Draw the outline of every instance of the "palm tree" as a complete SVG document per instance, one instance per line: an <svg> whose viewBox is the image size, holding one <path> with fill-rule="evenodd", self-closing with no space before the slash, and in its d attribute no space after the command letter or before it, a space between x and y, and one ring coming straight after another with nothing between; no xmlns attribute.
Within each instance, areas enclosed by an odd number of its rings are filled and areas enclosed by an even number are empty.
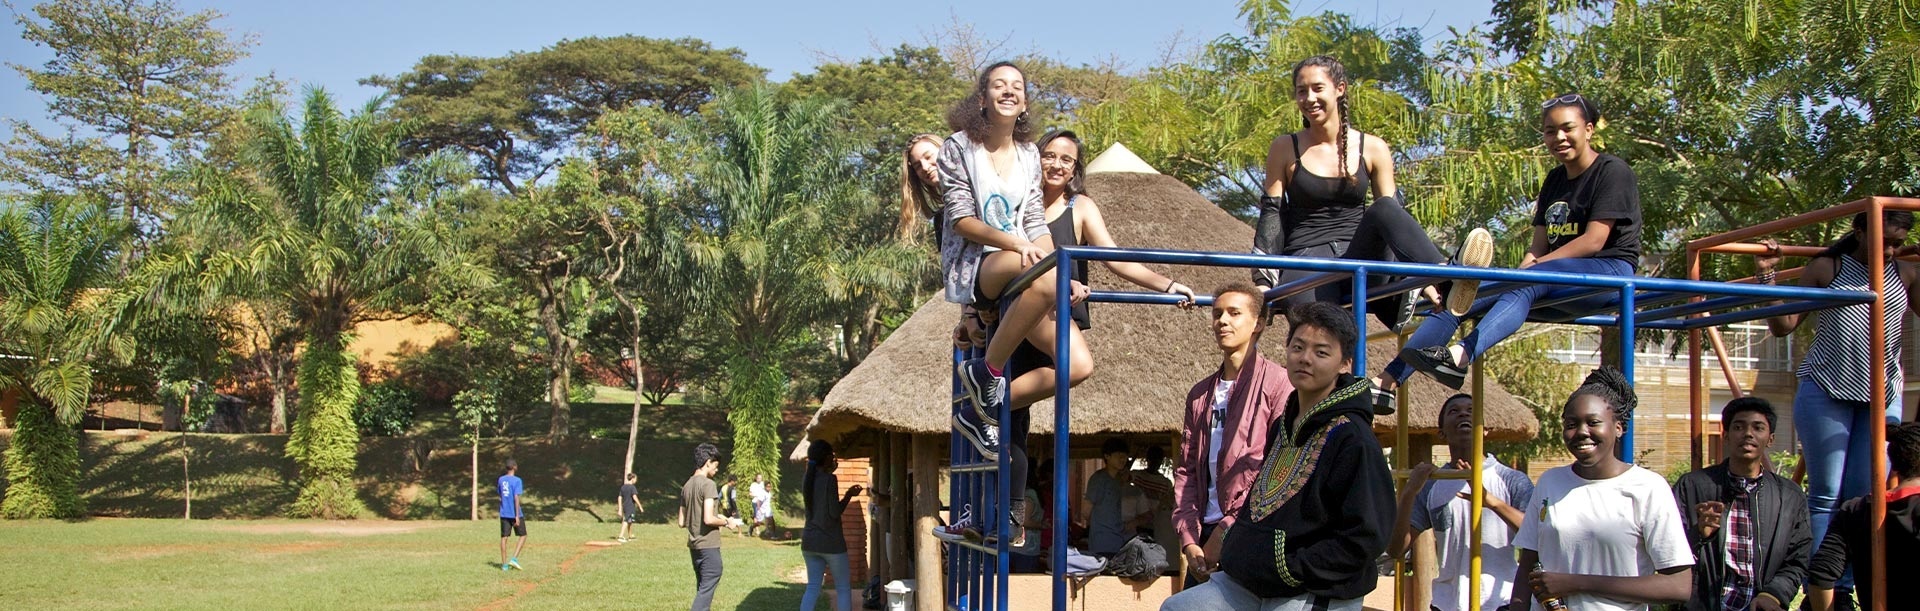
<svg viewBox="0 0 1920 611"><path fill-rule="evenodd" d="M200 242L197 256L186 262L196 270L200 292L240 300L277 300L298 324L304 339L295 375L300 405L286 451L300 467L301 490L293 510L298 515L330 518L355 516L364 511L352 484L358 438L351 411L361 391L346 335L359 321L400 311L404 298L421 287L415 280L447 257L431 208L436 192L404 189L397 166L401 126L380 116L378 99L351 116L344 116L323 89L310 89L305 95L301 117L296 119L275 103L250 110L245 121L255 134L244 151L239 171L202 171L196 178L196 198L182 214L180 233Z"/></svg>
<svg viewBox="0 0 1920 611"><path fill-rule="evenodd" d="M683 260L690 277L689 290L702 311L721 320L728 333L713 339L726 356L725 396L734 430L734 473L776 476L778 427L788 379L781 362L797 348L824 339L819 327L840 320L849 301L876 291L907 290L924 260L917 251L886 241L845 240L845 232L881 206L855 177L851 142L840 105L814 98L784 99L773 86L761 84L735 89L720 96L709 110L691 124L695 133L681 141L716 143L698 153L687 194L680 204Z"/></svg>
<svg viewBox="0 0 1920 611"><path fill-rule="evenodd" d="M0 504L0 515L9 518L73 518L83 510L77 490L80 468L74 427L86 411L93 384L92 362L107 356L126 357L131 347L120 323L127 301L124 294L105 290L116 283L116 261L129 236L129 225L109 212L104 204L74 196L45 194L26 202L0 202L0 391L17 391L22 398L11 443L4 456L9 485Z"/></svg>

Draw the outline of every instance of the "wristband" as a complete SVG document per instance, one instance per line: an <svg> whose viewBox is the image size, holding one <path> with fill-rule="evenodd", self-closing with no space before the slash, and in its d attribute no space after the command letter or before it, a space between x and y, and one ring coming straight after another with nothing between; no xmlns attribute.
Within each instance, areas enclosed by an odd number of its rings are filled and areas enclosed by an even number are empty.
<svg viewBox="0 0 1920 611"><path fill-rule="evenodd" d="M1775 283L1777 274L1774 270L1768 270L1757 275L1758 283L1771 285Z"/></svg>
<svg viewBox="0 0 1920 611"><path fill-rule="evenodd" d="M1175 280L1169 279L1169 285L1161 292L1171 294L1174 286L1178 284Z"/></svg>

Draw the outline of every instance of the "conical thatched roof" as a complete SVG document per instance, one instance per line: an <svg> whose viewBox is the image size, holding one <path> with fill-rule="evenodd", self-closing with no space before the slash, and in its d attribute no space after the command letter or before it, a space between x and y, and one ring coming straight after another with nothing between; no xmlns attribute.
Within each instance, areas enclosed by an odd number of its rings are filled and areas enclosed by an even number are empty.
<svg viewBox="0 0 1920 611"><path fill-rule="evenodd" d="M1220 357L1212 342L1205 313L1169 307L1099 303L1091 306L1092 328L1088 335L1097 368L1092 378L1073 390L1073 431L1076 436L1109 433L1170 433L1180 430L1183 399L1192 385L1216 369ZM951 334L961 308L935 295L830 391L808 430L809 439L837 440L865 429L926 434L950 430ZM1252 242L1252 228L1209 202L1177 179L1157 174L1106 172L1087 176L1089 195L1097 201L1116 241L1127 247L1245 252ZM1490 379L1486 421L1490 440L1531 438L1536 426L1531 412ZM1439 405L1452 391L1421 376L1415 376L1410 386L1410 433L1434 433ZM1154 265L1153 269L1204 292L1250 277L1244 269ZM1100 265L1093 265L1089 280L1096 289L1138 290ZM1051 433L1054 416L1051 401L1033 405L1033 434ZM1377 371L1398 349L1390 342L1376 342L1368 352L1370 370ZM1284 328L1270 330L1261 347L1270 359L1280 355ZM1379 418L1375 432L1391 435L1395 418Z"/></svg>

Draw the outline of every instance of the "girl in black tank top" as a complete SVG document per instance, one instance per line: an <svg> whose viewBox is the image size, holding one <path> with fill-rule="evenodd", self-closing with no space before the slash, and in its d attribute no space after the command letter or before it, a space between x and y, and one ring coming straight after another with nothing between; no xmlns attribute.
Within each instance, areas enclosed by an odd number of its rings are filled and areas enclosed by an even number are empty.
<svg viewBox="0 0 1920 611"><path fill-rule="evenodd" d="M1305 129L1276 141L1268 156L1266 192L1260 200L1260 218L1256 225L1254 253L1441 264L1450 260L1398 201L1391 156L1385 142L1352 128L1347 92L1349 82L1341 64L1329 56L1307 58L1293 68L1294 100L1306 123ZM1376 298L1369 307L1383 322L1396 327L1410 318L1413 295ZM1289 296L1281 305L1289 309L1309 301L1349 302L1352 283L1341 282ZM1491 238L1481 229L1468 233L1473 248L1463 248L1462 264L1485 266L1491 259ZM1306 271L1254 270L1254 283L1270 288L1317 274ZM1448 287L1447 308L1463 310L1471 303L1478 283L1457 282ZM1369 277L1369 286L1380 286L1391 278ZM1309 164L1332 168L1326 175L1309 168ZM1431 299L1440 300L1439 290L1427 290ZM1330 148L1334 154L1330 165L1325 152Z"/></svg>
<svg viewBox="0 0 1920 611"><path fill-rule="evenodd" d="M1096 202L1085 194L1083 145L1072 131L1058 130L1044 135L1038 142L1041 152L1042 176L1042 200L1046 203L1049 229L1057 245L1085 245L1107 247L1117 247L1108 230ZM1188 301L1181 307L1190 307L1194 294L1190 289L1137 263L1119 262L1102 262L1106 267L1121 278L1148 290L1184 295ZM1073 316L1081 330L1091 327L1085 304L1075 305ZM1087 279L1087 262L1078 261L1073 270L1073 279L1084 284Z"/></svg>

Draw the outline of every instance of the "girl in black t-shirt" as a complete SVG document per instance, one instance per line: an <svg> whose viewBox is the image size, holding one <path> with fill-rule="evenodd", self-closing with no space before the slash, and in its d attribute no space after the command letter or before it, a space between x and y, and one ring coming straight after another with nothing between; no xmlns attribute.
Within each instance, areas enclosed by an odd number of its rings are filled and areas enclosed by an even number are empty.
<svg viewBox="0 0 1920 611"><path fill-rule="evenodd" d="M1634 172L1622 159L1594 150L1591 139L1601 116L1597 106L1579 94L1568 94L1543 103L1541 128L1545 146L1561 165L1549 172L1541 187L1532 224L1532 242L1519 268L1592 275L1634 275L1640 253L1641 211ZM1418 370L1457 390L1463 385L1467 364L1516 331L1525 322L1536 300L1567 296L1592 289L1550 285L1531 285L1474 302L1466 316L1479 316L1475 330L1459 342L1448 345L1464 316L1440 312L1419 327L1395 361L1388 365L1380 385L1388 391ZM1603 295L1560 306L1573 311L1608 301L1613 296Z"/></svg>
<svg viewBox="0 0 1920 611"><path fill-rule="evenodd" d="M1352 128L1348 90L1350 85L1342 63L1324 54L1300 61L1293 69L1294 101L1306 123L1301 131L1274 138L1269 150L1254 244L1255 253L1355 259L1431 263L1446 263L1448 258L1399 202L1391 147L1381 138ZM1463 248L1462 263L1484 267L1491 258L1492 242L1484 230L1476 229L1468 235L1472 247ZM1342 300L1351 289L1343 282L1288 297L1282 305L1288 310L1304 302ZM1320 273L1312 271L1255 269L1254 284L1269 288ZM1409 299L1396 297L1374 304L1382 321L1396 326L1411 315ZM1461 314L1472 301L1477 282L1454 282L1448 304ZM1437 289L1428 288L1428 296L1437 302L1441 298Z"/></svg>

